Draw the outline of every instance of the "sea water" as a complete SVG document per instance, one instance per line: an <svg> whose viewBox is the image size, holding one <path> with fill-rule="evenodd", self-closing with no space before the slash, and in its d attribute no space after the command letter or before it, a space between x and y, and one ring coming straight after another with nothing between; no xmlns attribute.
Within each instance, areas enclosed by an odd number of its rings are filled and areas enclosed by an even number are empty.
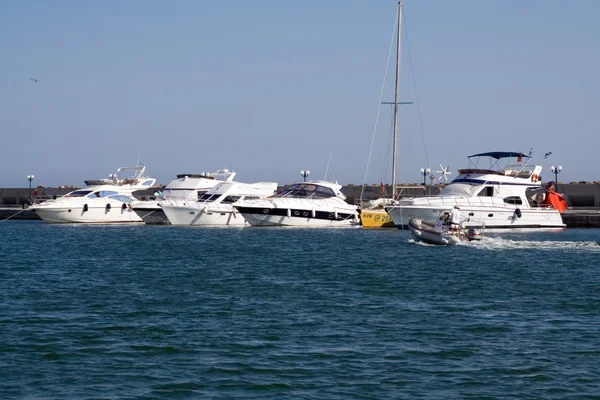
<svg viewBox="0 0 600 400"><path fill-rule="evenodd" d="M482 242L448 247L424 245L412 241L408 232L397 230L246 228L216 229L137 225L130 226L53 225L40 222L0 222L0 399L157 399L166 398L233 399L531 399L600 398L600 229L571 229L555 232L486 234Z"/></svg>

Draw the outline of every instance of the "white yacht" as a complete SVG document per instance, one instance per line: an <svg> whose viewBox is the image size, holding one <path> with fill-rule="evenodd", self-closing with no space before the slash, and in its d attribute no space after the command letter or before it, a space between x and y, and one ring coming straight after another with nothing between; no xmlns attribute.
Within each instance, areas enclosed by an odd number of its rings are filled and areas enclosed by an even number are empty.
<svg viewBox="0 0 600 400"><path fill-rule="evenodd" d="M162 204L176 204L179 200L186 201L197 201L212 188L218 184L225 181L231 181L235 178L236 173L227 169L220 169L212 173L188 174L178 174L176 179L172 180L165 188L163 192L157 198L150 200L139 200L131 203L131 207L140 218L147 224L168 224L170 223L162 208Z"/></svg>
<svg viewBox="0 0 600 400"><path fill-rule="evenodd" d="M120 223L143 222L141 218L127 205L135 199L131 193L138 190L145 190L153 186L156 180L152 178L144 177L145 166L119 168L116 174L110 174L108 179L92 180L85 181L87 186L73 191L59 198L36 204L31 207L43 220L49 223ZM125 177L120 176L129 173L133 174Z"/></svg>
<svg viewBox="0 0 600 400"><path fill-rule="evenodd" d="M349 204L345 201L346 197L341 191L342 185L335 183L323 181L312 181L292 184L277 194L267 199L253 200L244 199L237 202L233 205L244 217L251 226L286 226L309 227L339 227L350 226L359 224L357 207Z"/></svg>
<svg viewBox="0 0 600 400"><path fill-rule="evenodd" d="M467 219L466 226L479 226L484 224L486 229L537 228L565 228L560 212L549 205L542 203L543 190L541 186L541 177L542 165L529 165L530 156L519 152L488 152L469 156L469 168L458 170L458 176L442 190L438 196L429 197L401 198L396 205L387 206L386 210L398 228L407 227L410 219L418 219L427 221L434 220L441 213L452 208L456 205L460 206L461 219Z"/></svg>
<svg viewBox="0 0 600 400"><path fill-rule="evenodd" d="M172 200L168 203L161 203L161 206L172 225L226 226L244 226L246 223L242 215L233 208L232 204L239 200L264 198L273 194L277 188L277 184L273 182L245 183L229 181L218 184L201 197L199 201L191 200Z"/></svg>

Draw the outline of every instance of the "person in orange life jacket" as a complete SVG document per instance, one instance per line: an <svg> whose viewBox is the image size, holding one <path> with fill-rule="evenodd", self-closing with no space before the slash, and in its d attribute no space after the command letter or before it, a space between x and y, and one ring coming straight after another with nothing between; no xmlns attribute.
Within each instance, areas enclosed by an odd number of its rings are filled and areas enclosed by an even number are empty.
<svg viewBox="0 0 600 400"><path fill-rule="evenodd" d="M560 194L561 193L556 192L554 185L554 184L551 180L546 186L545 190L546 192L546 198L548 198L548 193L554 193L562 198L564 198L564 195Z"/></svg>

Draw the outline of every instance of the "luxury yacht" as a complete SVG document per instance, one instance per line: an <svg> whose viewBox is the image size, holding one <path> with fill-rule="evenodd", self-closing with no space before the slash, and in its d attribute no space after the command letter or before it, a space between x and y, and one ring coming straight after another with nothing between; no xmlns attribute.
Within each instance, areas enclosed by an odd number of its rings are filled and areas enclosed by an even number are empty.
<svg viewBox="0 0 600 400"><path fill-rule="evenodd" d="M152 200L141 200L132 202L131 207L140 218L147 224L168 224L170 223L162 208L163 204L176 204L181 201L197 201L212 188L218 184L225 181L232 181L236 173L227 169L221 169L212 173L190 174L178 174L176 179L172 180L165 188L161 195Z"/></svg>
<svg viewBox="0 0 600 400"><path fill-rule="evenodd" d="M251 226L286 226L309 227L338 227L351 226L359 224L357 207L349 204L345 201L346 197L341 191L342 185L335 183L323 181L313 181L296 183L287 187L279 193L267 199L252 200L246 199L237 202L233 205L244 217Z"/></svg>
<svg viewBox="0 0 600 400"><path fill-rule="evenodd" d="M513 228L565 228L560 211L543 201L544 194L541 185L541 177L542 165L529 165L530 156L520 152L488 152L469 156L469 168L458 170L458 176L442 190L438 196L429 197L401 198L396 205L387 206L386 210L398 228L406 228L411 219L430 221L435 220L439 214L458 205L466 226L479 226L484 224L486 230Z"/></svg>
<svg viewBox="0 0 600 400"><path fill-rule="evenodd" d="M31 207L43 220L49 223L120 223L143 222L141 218L127 205L135 199L131 193L138 190L146 190L154 185L155 179L142 176L145 170L145 166L135 167L119 168L116 174L110 174L108 179L92 180L85 181L87 186L73 191L59 198L36 204ZM130 177L121 178L121 174L133 173Z"/></svg>
<svg viewBox="0 0 600 400"><path fill-rule="evenodd" d="M230 226L242 226L246 224L244 217L233 208L232 204L239 200L264 198L273 194L277 188L277 184L273 182L245 183L229 181L218 184L202 196L199 201L191 200L173 200L168 203L161 203L161 206L172 225Z"/></svg>

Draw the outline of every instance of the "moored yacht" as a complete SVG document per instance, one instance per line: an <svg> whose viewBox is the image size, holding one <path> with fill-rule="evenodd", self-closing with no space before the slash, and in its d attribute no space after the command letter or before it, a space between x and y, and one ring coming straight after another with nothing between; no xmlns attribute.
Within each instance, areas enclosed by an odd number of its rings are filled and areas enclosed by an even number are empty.
<svg viewBox="0 0 600 400"><path fill-rule="evenodd" d="M542 165L529 165L530 156L519 152L488 152L469 156L469 168L458 170L458 176L442 190L438 196L429 197L401 198L396 205L387 206L386 210L398 228L406 227L411 219L418 219L426 221L435 220L438 215L444 211L459 205L462 217L470 220L472 225L485 224L486 229L527 228L561 228L565 227L559 210L542 202L543 192L540 175L542 170Z"/></svg>
<svg viewBox="0 0 600 400"><path fill-rule="evenodd" d="M135 200L132 193L138 190L146 190L154 185L155 179L142 176L145 170L145 166L135 167L119 168L116 174L110 174L108 179L92 180L85 181L87 186L73 191L59 198L35 204L31 208L45 221L49 223L120 223L143 222L135 212L127 206L130 202ZM121 178L122 174L132 173L132 175Z"/></svg>
<svg viewBox="0 0 600 400"><path fill-rule="evenodd" d="M242 226L246 224L244 217L233 208L232 204L239 200L264 198L273 194L277 188L277 184L273 182L245 183L233 181L219 183L202 196L199 201L189 200L172 200L168 203L161 203L161 206L172 225L228 226Z"/></svg>
<svg viewBox="0 0 600 400"><path fill-rule="evenodd" d="M233 205L244 217L251 226L286 226L309 227L340 227L358 225L358 211L356 206L348 204L339 184L325 181L313 181L296 183L286 188L279 193L266 199L254 200L240 200Z"/></svg>
<svg viewBox="0 0 600 400"><path fill-rule="evenodd" d="M162 208L163 204L175 204L179 201L197 201L213 187L225 181L231 181L235 178L236 173L227 169L220 169L212 173L190 174L178 174L176 179L172 180L165 188L161 195L152 200L140 200L132 202L130 206L141 219L147 224L168 224L170 223Z"/></svg>

